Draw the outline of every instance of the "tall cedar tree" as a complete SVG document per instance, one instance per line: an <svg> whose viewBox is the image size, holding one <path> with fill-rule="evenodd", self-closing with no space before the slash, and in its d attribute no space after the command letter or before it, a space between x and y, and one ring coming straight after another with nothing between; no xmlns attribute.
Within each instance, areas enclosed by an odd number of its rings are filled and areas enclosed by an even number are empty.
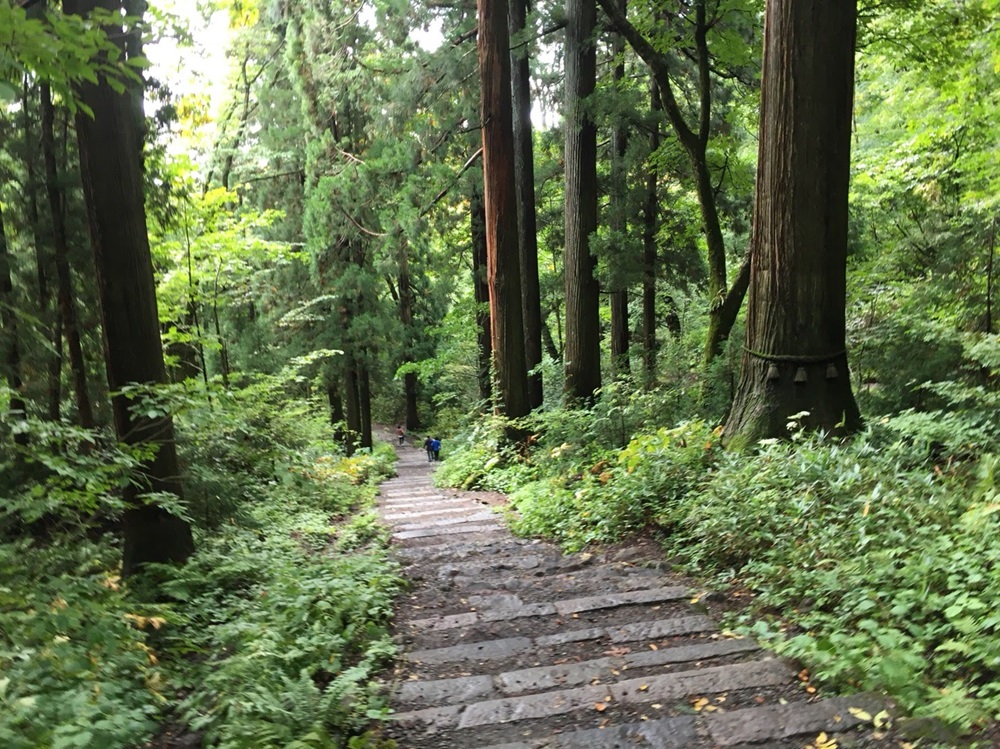
<svg viewBox="0 0 1000 749"><path fill-rule="evenodd" d="M596 275L596 260L590 250L590 237L597 228L596 127L585 102L594 91L596 80L596 51L593 40L596 21L596 6L594 0L568 0L565 57L565 256L564 263L566 310L565 370L567 396L571 401L590 402L601 385L600 352L599 287Z"/></svg>
<svg viewBox="0 0 1000 749"><path fill-rule="evenodd" d="M470 198L470 224L472 244L473 289L476 306L477 352L477 378L480 399L487 404L492 400L492 346L489 304L489 285L487 277L488 255L485 228L485 210L481 190L474 186Z"/></svg>
<svg viewBox="0 0 1000 749"><path fill-rule="evenodd" d="M624 116L619 113L613 124L611 134L611 173L609 202L610 226L618 241L623 241L628 229L627 211L628 195L628 179L626 157L628 141ZM613 375L619 379L626 378L631 375L629 350L630 344L628 279L619 276L614 282L609 294L611 319L610 349ZM620 34L612 32L611 48L614 61L613 78L616 88L621 87L625 77L624 40ZM622 13L626 13L626 1L621 0Z"/></svg>
<svg viewBox="0 0 1000 749"><path fill-rule="evenodd" d="M650 159L647 167L645 203L643 213L643 247L642 326L643 376L645 387L652 388L656 378L657 351L656 330L656 286L657 254L656 237L658 226L659 208L657 184L658 174L654 157L660 145L659 123L660 99L655 79L650 80L651 129L650 134Z"/></svg>
<svg viewBox="0 0 1000 749"><path fill-rule="evenodd" d="M527 370L532 371L541 363L542 343L542 321L538 264L537 222L534 186L534 162L531 115L530 72L528 46L525 44L511 50L513 133L515 148L515 176L520 257L522 303L526 362ZM528 0L509 0L509 32L511 37L524 31L528 9ZM539 407L543 401L543 385L541 373L529 375L529 400L531 409Z"/></svg>
<svg viewBox="0 0 1000 749"><path fill-rule="evenodd" d="M130 91L116 92L103 75L96 84L83 84L79 90L80 101L94 113L92 118L80 113L76 119L83 185L97 276L108 381L113 397L114 422L119 439L129 444L153 444L157 453L143 467L150 491L182 494L171 417L150 418L133 412L122 388L137 383L146 385L166 382L145 213L140 146ZM195 549L189 524L157 505L140 499L140 488L132 485L125 489L127 508L123 520L124 543L123 574L131 574L148 562L183 562ZM116 0L65 0L66 11L83 17L99 7L118 14L122 4ZM121 39L121 29L108 29L111 37Z"/></svg>
<svg viewBox="0 0 1000 749"><path fill-rule="evenodd" d="M845 340L846 267L850 146L857 0L769 0L766 10L758 167L751 249L751 273L745 346L740 383L726 428L727 439L741 442L786 435L789 416L806 410L805 427L852 430L860 426L860 415L849 382Z"/></svg>
<svg viewBox="0 0 1000 749"><path fill-rule="evenodd" d="M498 388L497 406L506 416L517 419L530 411L523 324L515 178L507 1L503 0L478 0L478 47L482 102L481 107L486 243L494 369Z"/></svg>

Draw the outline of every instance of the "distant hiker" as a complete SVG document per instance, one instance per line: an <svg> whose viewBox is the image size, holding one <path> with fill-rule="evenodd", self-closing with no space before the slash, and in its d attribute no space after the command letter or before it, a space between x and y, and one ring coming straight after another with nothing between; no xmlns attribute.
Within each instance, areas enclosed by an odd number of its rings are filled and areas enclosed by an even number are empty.
<svg viewBox="0 0 1000 749"><path fill-rule="evenodd" d="M404 445L405 435L404 429L403 429L402 425L398 425L397 430L398 443L400 446Z"/></svg>
<svg viewBox="0 0 1000 749"><path fill-rule="evenodd" d="M430 462L434 460L433 440L429 436L425 438L423 445L428 457L428 461Z"/></svg>
<svg viewBox="0 0 1000 749"><path fill-rule="evenodd" d="M435 437L435 438L431 440L431 450L433 454L433 461L440 461L440 455L441 443L440 439Z"/></svg>

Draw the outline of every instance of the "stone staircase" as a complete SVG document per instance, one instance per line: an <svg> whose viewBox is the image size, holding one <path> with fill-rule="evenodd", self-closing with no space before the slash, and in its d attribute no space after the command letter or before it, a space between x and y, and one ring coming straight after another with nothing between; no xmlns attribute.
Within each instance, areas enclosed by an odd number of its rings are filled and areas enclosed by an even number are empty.
<svg viewBox="0 0 1000 749"><path fill-rule="evenodd" d="M392 701L395 712L386 732L404 749L564 749L757 747L830 749L895 746L860 719L883 710L887 701L874 695L822 698L809 691L796 666L764 652L752 641L722 632L701 606L694 605L690 588L660 568L655 547L624 548L597 554L564 555L551 545L513 537L493 509L476 495L434 489L424 452L402 447L397 477L381 486L381 518L392 528L397 552L412 587L397 613L397 633L405 652L396 670Z"/></svg>

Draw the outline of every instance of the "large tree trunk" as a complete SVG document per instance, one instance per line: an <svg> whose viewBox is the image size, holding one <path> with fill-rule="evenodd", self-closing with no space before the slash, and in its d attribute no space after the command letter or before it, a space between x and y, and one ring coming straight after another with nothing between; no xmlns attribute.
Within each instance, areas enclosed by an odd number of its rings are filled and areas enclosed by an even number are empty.
<svg viewBox="0 0 1000 749"><path fill-rule="evenodd" d="M568 400L589 403L601 385L600 355L599 286L596 277L596 261L590 250L589 240L597 224L596 127L583 102L594 92L596 77L596 52L593 39L596 21L595 0L568 0L565 54L565 257L564 261L566 312L565 355L566 393Z"/></svg>
<svg viewBox="0 0 1000 749"><path fill-rule="evenodd" d="M528 46L524 45L511 52L513 122L513 134L515 146L515 176L520 256L522 300L526 366L530 373L542 362L542 321L538 264L536 207L534 188L534 168L531 115L530 72ZM509 30L511 37L525 28L528 5L527 0L509 0ZM543 386L541 373L529 374L528 392L530 406L533 410L543 404Z"/></svg>
<svg viewBox="0 0 1000 749"><path fill-rule="evenodd" d="M11 257L9 252L2 209L0 204L0 366L3 370L7 384L11 391L9 410L15 414L15 418L22 421L26 419L26 405L22 395L22 387L21 360L12 282ZM28 445L28 434L21 430L14 437L16 444Z"/></svg>
<svg viewBox="0 0 1000 749"><path fill-rule="evenodd" d="M655 164L655 156L660 144L659 119L661 110L659 92L654 78L650 82L650 100L652 127L650 138L650 160L646 177L646 196L644 208L643 252L642 344L644 383L647 388L651 388L656 379L657 357L656 322L656 275L658 255L656 241L658 226L658 175Z"/></svg>
<svg viewBox="0 0 1000 749"><path fill-rule="evenodd" d="M69 251L64 196L59 179L55 150L54 127L54 108L49 84L41 84L41 103L42 145L46 187L51 214L54 246L54 256L58 288L58 303L69 356L75 396L80 423L85 428L93 428L95 424L93 410L88 388L86 368L79 329L69 261Z"/></svg>
<svg viewBox="0 0 1000 749"><path fill-rule="evenodd" d="M726 427L727 440L745 442L786 435L790 415L805 411L804 427L846 432L860 427L861 418L851 389L845 347L846 268L850 134L852 112L856 0L769 0L766 11L758 168L751 250L750 292L744 357L740 382Z"/></svg>
<svg viewBox="0 0 1000 749"><path fill-rule="evenodd" d="M366 363L359 363L358 368L358 392L361 422L360 446L364 448L373 448L373 441L371 395L370 371ZM367 352L362 352L362 356L367 357Z"/></svg>
<svg viewBox="0 0 1000 749"><path fill-rule="evenodd" d="M481 112L488 277L494 370L499 392L495 400L499 411L511 418L518 418L530 412L522 306L521 281L518 234L517 197L515 183L507 0L478 0L478 47L482 103Z"/></svg>
<svg viewBox="0 0 1000 749"><path fill-rule="evenodd" d="M362 419L357 371L353 362L348 362L345 367L346 412L347 418L347 433L345 443L345 452L348 457L354 454L362 429Z"/></svg>
<svg viewBox="0 0 1000 749"><path fill-rule="evenodd" d="M343 442L345 438L345 417L343 401L337 381L335 376L328 375L327 384L327 393L329 409L330 422L334 429L334 442Z"/></svg>
<svg viewBox="0 0 1000 749"><path fill-rule="evenodd" d="M626 160L627 136L624 120L619 115L614 124L611 135L611 152L610 227L616 236L623 240L628 230L628 180ZM629 300L627 279L620 273L614 281L610 293L611 334L610 341L612 370L617 379L627 378L631 373L629 355L630 335L628 306ZM612 52L616 60L613 76L616 88L620 86L625 76L624 52L625 42L621 34L613 33ZM626 13L626 1L621 0L622 13ZM625 245L622 240L622 252Z"/></svg>
<svg viewBox="0 0 1000 749"><path fill-rule="evenodd" d="M77 123L82 178L97 276L108 381L113 397L114 422L119 439L130 444L153 444L156 455L142 466L149 491L182 495L171 417L148 418L132 412L129 399L119 392L130 384L152 385L166 382L146 221L138 137L129 92L116 93L104 78L96 84L86 84L80 87L80 99L93 113L93 118L80 114ZM123 575L132 574L148 562L183 562L195 548L188 523L157 505L142 501L139 488L130 484L124 491L128 508L124 515ZM121 6L113 0L66 0L66 12L84 15L98 6L117 13Z"/></svg>
<svg viewBox="0 0 1000 749"><path fill-rule="evenodd" d="M409 264L408 245L405 238L400 238L400 244L398 280L398 291L401 321L403 328L404 342L403 362L408 363L413 362L412 343L415 335L413 313L413 290L409 273ZM408 431L417 430L420 426L418 408L418 379L415 372L407 372L404 376L405 426Z"/></svg>
<svg viewBox="0 0 1000 749"><path fill-rule="evenodd" d="M492 397L492 346L489 304L489 286L487 275L488 256L485 229L485 208L480 192L474 188L470 201L470 214L472 249L474 296L476 307L477 345L477 377L480 399L488 405Z"/></svg>

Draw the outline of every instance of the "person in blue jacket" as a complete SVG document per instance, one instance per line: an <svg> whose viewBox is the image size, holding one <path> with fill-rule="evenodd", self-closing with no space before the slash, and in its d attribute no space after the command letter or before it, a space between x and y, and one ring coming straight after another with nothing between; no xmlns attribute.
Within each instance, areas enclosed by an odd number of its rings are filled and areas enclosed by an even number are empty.
<svg viewBox="0 0 1000 749"><path fill-rule="evenodd" d="M438 461L440 460L440 456L441 442L439 438L436 437L431 440L431 448L433 455L433 460Z"/></svg>

